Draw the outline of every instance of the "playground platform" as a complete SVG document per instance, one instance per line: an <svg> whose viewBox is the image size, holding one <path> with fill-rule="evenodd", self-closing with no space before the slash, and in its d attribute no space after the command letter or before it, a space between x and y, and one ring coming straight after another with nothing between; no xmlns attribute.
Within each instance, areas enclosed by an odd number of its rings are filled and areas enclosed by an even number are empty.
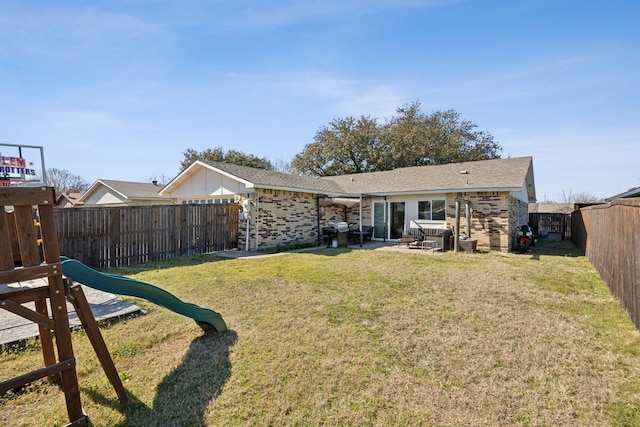
<svg viewBox="0 0 640 427"><path fill-rule="evenodd" d="M120 298L113 294L94 289L83 285L82 289L89 303L95 318L98 322L141 313L142 311L139 307ZM0 310L0 345L8 344L28 339L39 335L37 324L5 310ZM73 306L67 302L67 309L69 313L69 322L71 328L81 327L81 324Z"/></svg>

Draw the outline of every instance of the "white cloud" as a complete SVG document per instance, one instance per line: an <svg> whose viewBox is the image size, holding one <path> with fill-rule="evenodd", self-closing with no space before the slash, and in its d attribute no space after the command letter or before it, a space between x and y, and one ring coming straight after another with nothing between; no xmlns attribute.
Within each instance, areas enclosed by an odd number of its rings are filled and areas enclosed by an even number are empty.
<svg viewBox="0 0 640 427"><path fill-rule="evenodd" d="M78 51L90 49L103 49L125 42L129 44L135 43L136 39L157 33L161 28L153 23L123 12L112 12L91 7L53 3L41 3L37 8L32 5L17 3L11 8L6 8L0 16L0 41L3 46L0 50L0 54L14 52L20 55L33 54L48 56L56 55L67 57Z"/></svg>
<svg viewBox="0 0 640 427"><path fill-rule="evenodd" d="M328 108L338 115L359 116L363 115L381 119L388 118L395 113L396 109L408 101L403 94L401 89L384 82L370 81L362 81L355 79L316 74L308 76L304 75L293 77L284 84L294 95L313 98L320 98L326 100L329 104Z"/></svg>

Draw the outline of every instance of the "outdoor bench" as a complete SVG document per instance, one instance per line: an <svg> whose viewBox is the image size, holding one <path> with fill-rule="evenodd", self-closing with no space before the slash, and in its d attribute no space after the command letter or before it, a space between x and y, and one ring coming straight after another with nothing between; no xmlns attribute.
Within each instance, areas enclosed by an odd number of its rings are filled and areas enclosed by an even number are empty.
<svg viewBox="0 0 640 427"><path fill-rule="evenodd" d="M452 249L452 245L453 239L451 230L445 229L441 229L421 228L413 227L409 229L408 235L412 236L419 242L421 247L421 242L426 240L435 241L435 248L442 250L444 252Z"/></svg>

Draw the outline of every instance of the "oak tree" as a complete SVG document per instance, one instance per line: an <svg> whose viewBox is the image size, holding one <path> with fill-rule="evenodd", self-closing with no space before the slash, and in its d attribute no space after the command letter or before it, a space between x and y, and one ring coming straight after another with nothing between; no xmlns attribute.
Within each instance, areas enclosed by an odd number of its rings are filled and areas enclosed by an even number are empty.
<svg viewBox="0 0 640 427"><path fill-rule="evenodd" d="M197 160L224 162L239 165L263 169L272 170L273 168L270 161L266 158L262 158L235 150L229 150L225 152L220 146L212 149L210 148L199 152L192 148L189 148L181 154L183 154L184 158L181 162L181 166L180 171L184 171L188 167Z"/></svg>
<svg viewBox="0 0 640 427"><path fill-rule="evenodd" d="M302 152L296 155L291 163L292 168L299 173L314 176L324 176L375 171L391 170L399 167L420 166L498 158L502 149L489 133L477 130L477 125L467 120L462 120L459 113L453 110L436 111L429 115L421 111L419 100L396 109L397 114L382 124L370 117L336 119L316 133L313 143L306 145Z"/></svg>

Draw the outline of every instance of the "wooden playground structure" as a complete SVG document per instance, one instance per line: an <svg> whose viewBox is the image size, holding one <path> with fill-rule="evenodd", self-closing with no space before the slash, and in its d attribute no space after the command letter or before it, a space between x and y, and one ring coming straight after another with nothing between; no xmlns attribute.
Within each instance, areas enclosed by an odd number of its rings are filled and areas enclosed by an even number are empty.
<svg viewBox="0 0 640 427"><path fill-rule="evenodd" d="M43 187L0 187L0 241L2 245L0 252L0 307L38 324L40 341L45 366L0 382L0 395L35 381L47 378L58 382L65 396L69 426L82 426L88 424L88 417L82 409L80 394L66 301L72 304L107 376L121 402L129 400L80 284L74 283L63 276L54 218L54 188Z"/></svg>

